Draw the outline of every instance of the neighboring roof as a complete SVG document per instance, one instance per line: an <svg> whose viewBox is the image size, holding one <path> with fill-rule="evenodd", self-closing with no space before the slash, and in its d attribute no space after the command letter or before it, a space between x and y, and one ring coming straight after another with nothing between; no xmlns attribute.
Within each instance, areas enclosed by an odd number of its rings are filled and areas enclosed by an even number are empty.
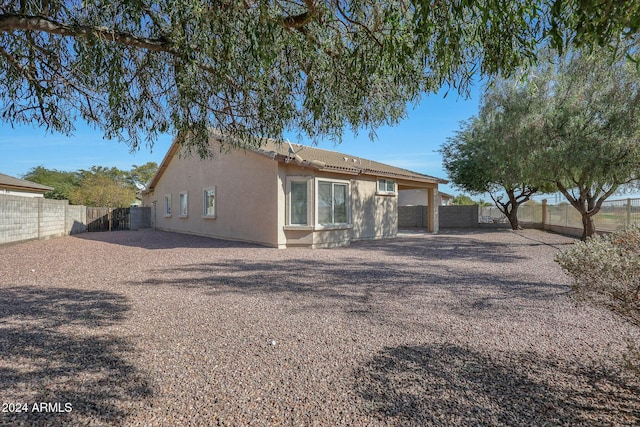
<svg viewBox="0 0 640 427"><path fill-rule="evenodd" d="M439 190L439 194L442 198L453 199L454 197L454 196L444 192L440 191Z"/></svg>
<svg viewBox="0 0 640 427"><path fill-rule="evenodd" d="M446 184L446 180L378 162L334 151L292 143L267 140L259 148L251 147L246 149L276 160L288 163L292 162L300 166L309 167L317 170L354 175L362 174L393 178L419 182ZM174 142L169 149L159 167L157 172L144 191L149 191L153 190L158 181L168 166L169 162L179 150L180 146ZM212 138L221 141L214 131Z"/></svg>
<svg viewBox="0 0 640 427"><path fill-rule="evenodd" d="M4 188L14 190L29 192L39 193L43 193L54 190L53 188L40 184L25 180L20 179L7 175L0 173L0 188Z"/></svg>

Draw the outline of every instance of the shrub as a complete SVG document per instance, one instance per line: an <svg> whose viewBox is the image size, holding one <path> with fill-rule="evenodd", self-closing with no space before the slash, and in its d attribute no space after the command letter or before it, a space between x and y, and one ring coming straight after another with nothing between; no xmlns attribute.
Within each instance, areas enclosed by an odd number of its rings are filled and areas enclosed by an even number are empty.
<svg viewBox="0 0 640 427"><path fill-rule="evenodd" d="M571 247L561 252L556 256L556 260L573 278L572 288L579 299L605 306L622 316L634 324L640 326L640 227L627 230L604 236L592 236L584 242L577 242Z"/></svg>
<svg viewBox="0 0 640 427"><path fill-rule="evenodd" d="M577 242L571 247L558 253L556 260L573 278L572 286L575 295L579 300L586 301L608 308L634 324L640 327L640 227L627 230L604 236L592 236L584 242ZM640 370L640 352L637 346L630 343L627 360L632 368Z"/></svg>

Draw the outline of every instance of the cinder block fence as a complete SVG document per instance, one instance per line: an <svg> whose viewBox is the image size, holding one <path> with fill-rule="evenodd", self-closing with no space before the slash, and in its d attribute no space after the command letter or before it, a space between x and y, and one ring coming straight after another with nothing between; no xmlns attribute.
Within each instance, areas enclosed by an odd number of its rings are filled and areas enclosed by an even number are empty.
<svg viewBox="0 0 640 427"><path fill-rule="evenodd" d="M87 231L87 207L79 205L69 205L68 200L56 200L0 194L0 244L12 243L29 240L39 240L79 233ZM134 230L151 227L150 208L135 208L130 211L130 229Z"/></svg>
<svg viewBox="0 0 640 427"><path fill-rule="evenodd" d="M82 206L70 206L66 200L56 200L8 195L0 195L0 244L17 242L27 240L44 239L72 234L86 231L86 208Z"/></svg>

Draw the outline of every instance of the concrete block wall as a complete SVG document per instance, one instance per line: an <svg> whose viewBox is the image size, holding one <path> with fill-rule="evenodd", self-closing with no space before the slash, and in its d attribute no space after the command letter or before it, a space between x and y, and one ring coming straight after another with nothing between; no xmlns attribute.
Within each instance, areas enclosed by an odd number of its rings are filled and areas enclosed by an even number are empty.
<svg viewBox="0 0 640 427"><path fill-rule="evenodd" d="M398 228L427 228L428 224L428 206L417 205L415 206L398 206Z"/></svg>
<svg viewBox="0 0 640 427"><path fill-rule="evenodd" d="M44 239L54 237L60 237L66 235L66 223L65 219L66 213L67 200L61 200L39 199L40 204L39 209L39 239Z"/></svg>
<svg viewBox="0 0 640 427"><path fill-rule="evenodd" d="M87 231L87 222L86 215L87 209L85 206L67 205L65 212L65 228L66 234L75 234L85 232Z"/></svg>
<svg viewBox="0 0 640 427"><path fill-rule="evenodd" d="M439 206L438 212L439 216L439 229L452 228L478 228L479 220L479 207L476 205L457 205L455 206Z"/></svg>
<svg viewBox="0 0 640 427"><path fill-rule="evenodd" d="M11 195L0 195L0 243L9 243L38 238L39 218L39 207L38 198L34 198Z"/></svg>
<svg viewBox="0 0 640 427"><path fill-rule="evenodd" d="M62 236L74 233L86 231L86 206L69 206L68 201L53 200L41 198L35 198L12 195L0 195L0 244L12 243L29 240L42 239Z"/></svg>
<svg viewBox="0 0 640 427"><path fill-rule="evenodd" d="M151 214L151 207L131 207L130 212L130 230L137 230L152 227Z"/></svg>

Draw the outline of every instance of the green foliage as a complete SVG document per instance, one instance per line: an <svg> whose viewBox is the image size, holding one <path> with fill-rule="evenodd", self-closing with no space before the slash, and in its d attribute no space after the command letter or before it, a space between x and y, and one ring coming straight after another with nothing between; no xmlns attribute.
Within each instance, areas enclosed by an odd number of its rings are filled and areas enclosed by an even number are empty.
<svg viewBox="0 0 640 427"><path fill-rule="evenodd" d="M600 210L602 203L623 185L638 177L640 169L640 89L636 67L625 60L612 61L603 51L595 50L590 52L570 52L552 64L543 64L532 73L528 83L537 106L528 117L530 124L527 129L532 147L538 147L543 150L543 161L539 163L540 170L550 181L554 182L573 207L581 213L584 227L583 239L593 234L595 230L592 217Z"/></svg>
<svg viewBox="0 0 640 427"><path fill-rule="evenodd" d="M637 70L627 60L613 60L606 49L588 51L571 51L560 57L547 51L545 60L538 67L522 70L524 78L497 80L486 91L478 116L462 124L460 130L442 148L444 166L454 184L471 193L489 192L497 205L509 219L513 228L517 228L517 208L536 191L551 192L556 187L581 214L584 228L583 239L595 233L593 217L600 209L603 202L621 186L638 178L640 169L640 90ZM507 193L506 201L494 195L499 192Z"/></svg>
<svg viewBox="0 0 640 427"><path fill-rule="evenodd" d="M435 92L445 85L465 93L474 74L509 75L520 65L535 63L537 47L549 41L558 47L608 45L624 36L632 37L638 30L639 2L598 2L564 2L549 0L528 0L509 2L502 0L454 1L344 0L325 2L314 0L236 2L189 0L112 0L53 0L41 1L0 2L0 117L8 123L34 123L53 131L71 134L76 117L102 130L106 137L126 140L134 150L144 143L151 144L160 133L172 132L192 150L203 156L209 154L206 142L210 127L218 128L232 145L260 144L253 136L280 138L285 130L296 129L314 139L328 137L339 141L346 128L372 130L384 124L395 124L406 115L406 103L418 101L423 92ZM618 53L634 52L625 48Z"/></svg>
<svg viewBox="0 0 640 427"><path fill-rule="evenodd" d="M636 325L640 326L640 228L633 228L608 235L595 235L582 242L577 242L573 246L558 253L556 260L573 278L572 288L576 297L580 300L606 307ZM636 353L634 364L636 369L640 370L640 353L637 348L632 348L632 353Z"/></svg>
<svg viewBox="0 0 640 427"><path fill-rule="evenodd" d="M139 190L144 189L151 180L158 170L158 166L156 162L147 162L146 164L138 166L139 165L133 165L131 170L128 172L127 177L128 182L135 188Z"/></svg>
<svg viewBox="0 0 640 427"><path fill-rule="evenodd" d="M540 190L546 192L551 190L550 183L540 175L538 164L541 160L540 149L531 146L527 129L535 101L527 92L527 88L516 80L499 80L486 89L478 116L461 123L461 127L454 136L448 139L441 149L444 167L453 183L458 187L473 194L489 193L495 204L509 220L514 230L519 228L517 210L521 204L527 202L534 193ZM504 193L507 197L504 201Z"/></svg>
<svg viewBox="0 0 640 427"><path fill-rule="evenodd" d="M27 180L51 187L54 189L52 191L45 193L44 197L51 199L68 200L72 191L80 185L81 178L77 172L69 172L47 169L43 166L38 166L31 169L21 177L26 180Z"/></svg>
<svg viewBox="0 0 640 427"><path fill-rule="evenodd" d="M89 170L82 170L79 172L82 177L81 184L70 193L70 203L81 205L101 207L123 207L130 206L135 199L136 195L136 190L128 180L128 173L114 167L108 168L98 166L94 166Z"/></svg>
<svg viewBox="0 0 640 427"><path fill-rule="evenodd" d="M453 198L452 203L454 205L472 205L476 204L469 196L465 195L458 195Z"/></svg>
<svg viewBox="0 0 640 427"><path fill-rule="evenodd" d="M576 242L573 246L558 253L555 260L573 277L573 288L576 296L581 299L605 306L626 318L633 323L640 326L640 228L635 228L625 231L620 231L610 235L595 235L583 242Z"/></svg>
<svg viewBox="0 0 640 427"><path fill-rule="evenodd" d="M48 198L67 199L73 204L102 207L129 207L136 197L136 193L154 176L158 168L156 162L149 162L141 166L133 165L131 170L126 171L113 167L92 166L89 170L82 170L75 172L66 172L46 169L42 166L35 167L22 177L25 179L50 186L55 189L44 196Z"/></svg>

